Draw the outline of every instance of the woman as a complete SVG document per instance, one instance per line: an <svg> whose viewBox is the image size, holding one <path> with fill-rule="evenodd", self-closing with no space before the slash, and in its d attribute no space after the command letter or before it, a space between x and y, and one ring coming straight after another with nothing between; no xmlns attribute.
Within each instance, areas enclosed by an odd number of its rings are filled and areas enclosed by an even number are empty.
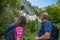
<svg viewBox="0 0 60 40"><path fill-rule="evenodd" d="M15 33L15 39L18 40L22 40L24 27L26 24L26 18L23 16L19 17L19 18L16 22L17 26L16 24Z"/></svg>
<svg viewBox="0 0 60 40"><path fill-rule="evenodd" d="M17 23L10 24L6 30L5 33L5 40L22 40L23 36L24 27L26 24L26 18L24 16L20 16L16 22Z"/></svg>

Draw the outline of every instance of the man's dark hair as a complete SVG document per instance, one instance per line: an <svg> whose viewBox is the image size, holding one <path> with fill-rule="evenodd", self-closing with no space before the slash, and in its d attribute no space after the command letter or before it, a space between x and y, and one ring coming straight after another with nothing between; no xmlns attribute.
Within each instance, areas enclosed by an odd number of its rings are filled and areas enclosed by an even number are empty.
<svg viewBox="0 0 60 40"><path fill-rule="evenodd" d="M25 9L24 8L24 6L21 6L21 10Z"/></svg>
<svg viewBox="0 0 60 40"><path fill-rule="evenodd" d="M26 17L24 16L20 16L19 18L20 22L19 20L20 23L20 26L22 26L26 25Z"/></svg>

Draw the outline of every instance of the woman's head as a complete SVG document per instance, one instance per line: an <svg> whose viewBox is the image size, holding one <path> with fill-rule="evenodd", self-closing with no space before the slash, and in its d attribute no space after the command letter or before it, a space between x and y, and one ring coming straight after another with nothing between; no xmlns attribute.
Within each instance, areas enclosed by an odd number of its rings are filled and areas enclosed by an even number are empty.
<svg viewBox="0 0 60 40"><path fill-rule="evenodd" d="M26 25L26 17L24 16L20 16L16 22L16 23L18 26L22 26Z"/></svg>

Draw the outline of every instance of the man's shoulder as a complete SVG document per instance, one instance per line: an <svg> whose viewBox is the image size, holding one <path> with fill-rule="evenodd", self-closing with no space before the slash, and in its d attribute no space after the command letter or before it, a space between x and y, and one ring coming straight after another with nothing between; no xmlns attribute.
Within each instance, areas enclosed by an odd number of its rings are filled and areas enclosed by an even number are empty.
<svg viewBox="0 0 60 40"><path fill-rule="evenodd" d="M53 23L50 21L46 21L46 23Z"/></svg>
<svg viewBox="0 0 60 40"><path fill-rule="evenodd" d="M46 25L52 25L52 22L51 21L47 21L43 24Z"/></svg>

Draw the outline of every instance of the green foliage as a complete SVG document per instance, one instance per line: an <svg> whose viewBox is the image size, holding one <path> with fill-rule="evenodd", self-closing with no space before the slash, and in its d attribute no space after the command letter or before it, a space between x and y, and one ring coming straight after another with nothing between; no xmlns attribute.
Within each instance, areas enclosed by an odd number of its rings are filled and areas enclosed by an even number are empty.
<svg viewBox="0 0 60 40"><path fill-rule="evenodd" d="M15 22L15 21L19 15L20 16L19 10L20 11L20 7L21 5L20 5L20 0L0 0L0 9L2 8L2 12L0 12L0 40L3 40L3 39L1 39L2 38L4 37L4 33L7 26L8 25L11 23ZM58 1L58 3L54 5L43 8L43 9L38 9L38 7L33 7L36 14L37 16L40 16L41 13L44 11L48 12L50 17L49 17L49 20L51 20L52 22L54 22L54 23L59 23L57 24L60 29L60 2ZM34 40L34 38L35 38L38 32L38 28L40 27L40 23L38 23L37 21L31 21L27 23L27 24L24 30L24 39L23 40ZM31 6L31 4L29 6ZM39 10L37 11L37 10ZM0 10L1 11L1 10Z"/></svg>
<svg viewBox="0 0 60 40"><path fill-rule="evenodd" d="M32 32L32 34L36 32L37 31L39 26L40 26L40 23L38 23L35 21L30 21L27 25L27 29L31 30L30 31L31 34Z"/></svg>
<svg viewBox="0 0 60 40"><path fill-rule="evenodd" d="M4 35L5 29L7 28L7 24L8 26L9 24L14 22L17 17L20 16L19 9L20 11L20 0L1 0L3 1L0 0L0 9L2 6L2 11L1 9L2 13L0 15L0 39L3 40L1 39Z"/></svg>
<svg viewBox="0 0 60 40"><path fill-rule="evenodd" d="M38 30L39 26L40 28L40 23L39 23L36 21L31 21L29 22L28 22L24 32L24 40L35 40L33 39L37 36Z"/></svg>
<svg viewBox="0 0 60 40"><path fill-rule="evenodd" d="M60 4L55 4L57 5L49 6L47 7L45 11L48 12L50 17L49 18L52 22L57 23L59 23L60 21L60 6L59 8Z"/></svg>
<svg viewBox="0 0 60 40"><path fill-rule="evenodd" d="M58 0L57 4L60 3L60 0Z"/></svg>

